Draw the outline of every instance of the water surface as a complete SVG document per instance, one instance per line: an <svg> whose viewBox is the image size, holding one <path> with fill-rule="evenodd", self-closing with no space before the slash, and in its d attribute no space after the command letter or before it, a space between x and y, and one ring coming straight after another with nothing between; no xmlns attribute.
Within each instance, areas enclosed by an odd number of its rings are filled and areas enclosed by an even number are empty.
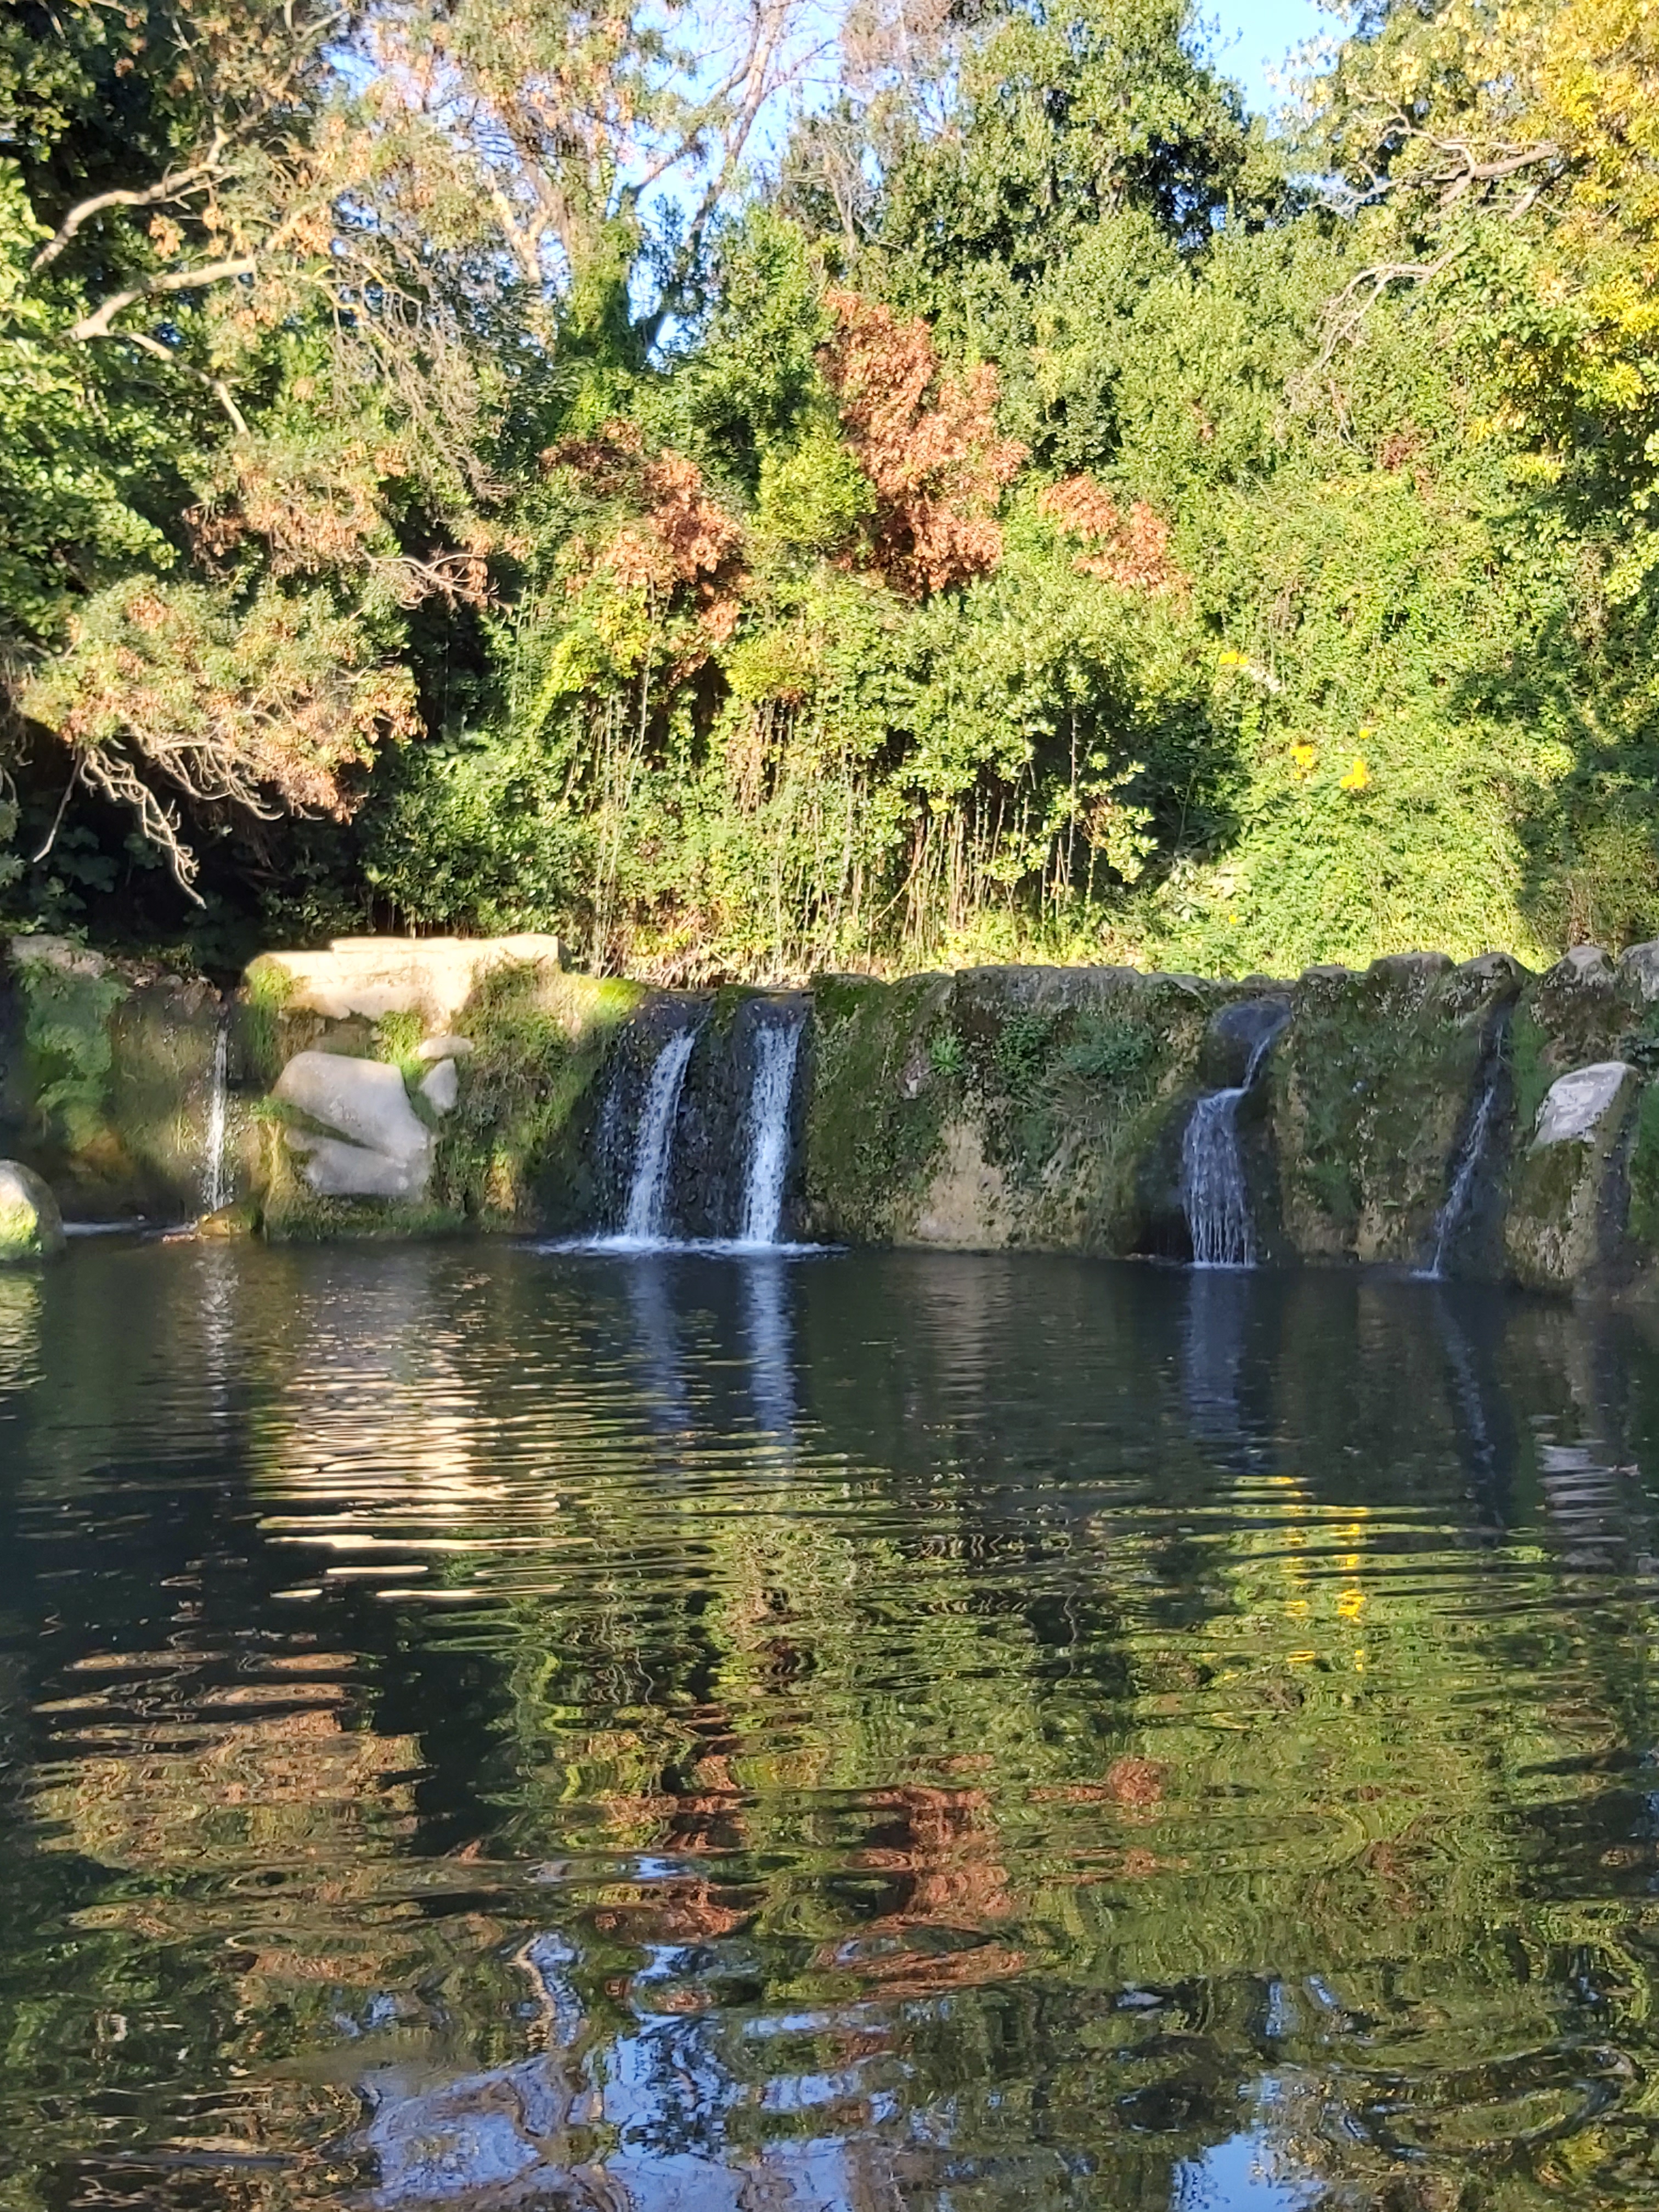
<svg viewBox="0 0 1659 2212"><path fill-rule="evenodd" d="M301 2208L1148 2208L1190 2212L1623 2206L1659 2200L1659 1721L1653 1711L1659 1354L1651 1325L1429 1284L1314 1272L1287 1279L1028 1258L622 1255L445 1246L295 1251L83 1244L46 1277L0 1276L0 2195L10 2207Z"/></svg>

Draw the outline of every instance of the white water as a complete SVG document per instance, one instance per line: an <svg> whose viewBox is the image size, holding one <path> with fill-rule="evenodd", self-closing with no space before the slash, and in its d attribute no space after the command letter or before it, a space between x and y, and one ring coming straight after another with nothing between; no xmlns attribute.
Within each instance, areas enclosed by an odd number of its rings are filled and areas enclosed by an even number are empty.
<svg viewBox="0 0 1659 2212"><path fill-rule="evenodd" d="M222 1017L216 1030L206 1129L202 1185L203 1211L209 1214L220 1211L228 1201L230 1194L227 1170L228 1020Z"/></svg>
<svg viewBox="0 0 1659 2212"><path fill-rule="evenodd" d="M686 1072L696 1039L696 1030L689 1027L673 1033L664 1045L653 1065L643 1110L631 1184L623 1227L623 1237L630 1243L650 1243L661 1239L675 1122Z"/></svg>
<svg viewBox="0 0 1659 2212"><path fill-rule="evenodd" d="M787 1024L760 1027L755 1036L755 1068L747 1110L748 1162L739 1241L746 1245L768 1246L777 1244L788 1164L790 1111L804 1020L798 1017Z"/></svg>
<svg viewBox="0 0 1659 2212"><path fill-rule="evenodd" d="M1237 1127L1237 1110L1279 1031L1275 1029L1258 1040L1252 1049L1243 1085L1208 1093L1197 1101L1183 1136L1182 1199L1189 1231L1194 1264L1199 1267L1253 1267L1255 1262L1255 1242Z"/></svg>
<svg viewBox="0 0 1659 2212"><path fill-rule="evenodd" d="M1455 1238L1468 1213L1496 1107L1503 1063L1501 1053L1493 1052L1488 1073L1455 1165L1448 1194L1436 1217L1432 1251L1429 1267L1421 1272L1430 1279L1443 1279L1445 1262Z"/></svg>

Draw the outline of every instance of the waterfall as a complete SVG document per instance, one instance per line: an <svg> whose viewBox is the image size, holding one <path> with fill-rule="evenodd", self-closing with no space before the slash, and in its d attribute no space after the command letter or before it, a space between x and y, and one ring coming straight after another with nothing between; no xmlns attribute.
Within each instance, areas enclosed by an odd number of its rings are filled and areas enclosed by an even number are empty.
<svg viewBox="0 0 1659 2212"><path fill-rule="evenodd" d="M665 1041L653 1066L641 1121L639 1138L622 1233L629 1241L651 1242L661 1237L675 1124L683 1085L697 1032L690 1026L675 1032Z"/></svg>
<svg viewBox="0 0 1659 2212"><path fill-rule="evenodd" d="M799 1015L787 1023L762 1025L755 1033L755 1063L746 1116L748 1159L738 1241L745 1244L765 1246L777 1243L789 1158L790 1117L795 1073L805 1019Z"/></svg>
<svg viewBox="0 0 1659 2212"><path fill-rule="evenodd" d="M1501 1047L1490 1052L1484 1080L1455 1160L1447 1194L1435 1218L1431 1258L1424 1273L1431 1279L1443 1279L1446 1260L1470 1210L1479 1173L1485 1159L1489 1135L1497 1113L1504 1061Z"/></svg>
<svg viewBox="0 0 1659 2212"><path fill-rule="evenodd" d="M207 1120L201 1191L204 1215L218 1212L228 1203L230 1195L227 1170L228 1085L229 1023L228 1015L222 1013L216 1028Z"/></svg>
<svg viewBox="0 0 1659 2212"><path fill-rule="evenodd" d="M1281 1017L1252 1042L1242 1085L1206 1093L1197 1100L1183 1136L1181 1192L1194 1264L1200 1267L1250 1267L1255 1264L1255 1238L1237 1127L1237 1113L1284 1022Z"/></svg>

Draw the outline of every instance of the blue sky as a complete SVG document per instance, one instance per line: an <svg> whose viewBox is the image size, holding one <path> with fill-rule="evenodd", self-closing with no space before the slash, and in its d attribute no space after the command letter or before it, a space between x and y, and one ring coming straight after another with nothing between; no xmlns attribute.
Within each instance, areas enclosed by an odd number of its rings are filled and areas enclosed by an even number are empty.
<svg viewBox="0 0 1659 2212"><path fill-rule="evenodd" d="M1217 24L1213 51L1221 67L1243 85L1252 109L1265 110L1276 103L1278 96L1267 81L1267 70L1283 64L1290 52L1310 38L1336 27L1336 19L1310 0L1205 0L1203 14Z"/></svg>

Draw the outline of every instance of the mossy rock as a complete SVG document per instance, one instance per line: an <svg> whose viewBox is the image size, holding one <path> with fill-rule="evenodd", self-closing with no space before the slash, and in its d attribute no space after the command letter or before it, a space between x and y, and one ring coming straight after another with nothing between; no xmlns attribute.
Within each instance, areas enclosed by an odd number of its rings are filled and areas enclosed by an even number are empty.
<svg viewBox="0 0 1659 2212"><path fill-rule="evenodd" d="M1440 956L1409 955L1380 960L1364 973L1310 971L1296 988L1292 1023L1277 1050L1269 1079L1279 1158L1283 1221L1288 1243L1302 1257L1419 1264L1428 1252L1480 1074L1499 1047L1501 1029L1524 982L1524 972L1505 958L1490 957L1455 968Z"/></svg>
<svg viewBox="0 0 1659 2212"><path fill-rule="evenodd" d="M30 1264L60 1255L65 1249L65 1236L59 1208L48 1184L31 1169L14 1161L0 1161L0 1265Z"/></svg>

